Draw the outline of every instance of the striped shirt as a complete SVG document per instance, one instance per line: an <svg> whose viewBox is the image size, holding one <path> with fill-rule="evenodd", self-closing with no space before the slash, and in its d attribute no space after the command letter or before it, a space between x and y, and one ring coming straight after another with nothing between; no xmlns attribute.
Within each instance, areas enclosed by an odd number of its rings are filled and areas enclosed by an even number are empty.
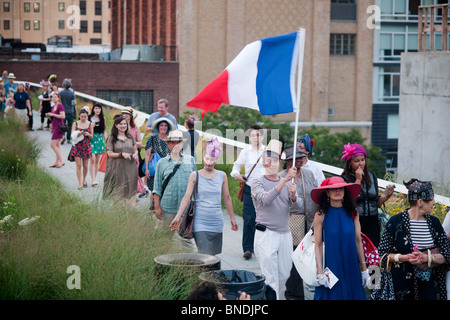
<svg viewBox="0 0 450 320"><path fill-rule="evenodd" d="M425 248L434 246L434 242L432 237L426 220L410 220L410 225L411 239L413 243L418 245L418 250L423 249Z"/></svg>

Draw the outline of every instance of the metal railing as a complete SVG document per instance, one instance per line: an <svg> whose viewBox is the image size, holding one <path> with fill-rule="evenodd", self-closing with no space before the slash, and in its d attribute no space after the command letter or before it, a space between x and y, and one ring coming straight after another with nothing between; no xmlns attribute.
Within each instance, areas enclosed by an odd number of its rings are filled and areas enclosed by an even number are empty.
<svg viewBox="0 0 450 320"><path fill-rule="evenodd" d="M123 110L125 107L116 103L112 102L76 91L76 96L82 97L87 100L100 103L103 105L113 108ZM243 142L230 139L208 133L205 133L216 138L223 144L237 148L239 150L247 147L250 145ZM336 167L311 160L310 161L317 164L326 175L331 176L340 176L343 170L342 168ZM389 185L395 185L395 193L407 194L408 192L406 188L403 184L395 183L382 179L378 179L378 185L380 189L385 189ZM438 195L435 195L435 201L450 207L450 198ZM148 120L150 115L141 111L137 111L138 115L141 119L145 119L144 121ZM177 124L179 129L183 131L188 131L182 124ZM31 86L42 88L42 86L36 83L28 82ZM200 136L206 135L204 132L197 130Z"/></svg>
<svg viewBox="0 0 450 320"><path fill-rule="evenodd" d="M448 40L448 33L450 29L448 23L448 9L450 4L438 4L440 5L419 6L418 23L418 51L427 51L427 39L429 35L429 39L430 51L435 51L435 33L441 33L441 51L449 51ZM436 24L436 20L437 14L436 14L438 10L441 10L442 24Z"/></svg>

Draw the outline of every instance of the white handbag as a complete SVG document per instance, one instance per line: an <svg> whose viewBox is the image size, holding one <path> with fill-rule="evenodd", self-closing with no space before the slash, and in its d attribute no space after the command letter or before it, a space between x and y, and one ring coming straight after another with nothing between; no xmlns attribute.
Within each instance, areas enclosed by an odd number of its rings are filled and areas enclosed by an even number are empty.
<svg viewBox="0 0 450 320"><path fill-rule="evenodd" d="M317 286L321 285L317 282L317 265L315 257L315 244L314 239L313 228L312 226L303 239L292 254L292 258L294 265L303 281L307 284L313 286Z"/></svg>

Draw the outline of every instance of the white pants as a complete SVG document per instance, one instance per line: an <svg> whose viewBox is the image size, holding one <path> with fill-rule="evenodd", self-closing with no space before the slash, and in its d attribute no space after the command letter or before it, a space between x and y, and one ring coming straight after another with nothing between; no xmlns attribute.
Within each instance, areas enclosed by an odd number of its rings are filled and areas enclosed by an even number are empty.
<svg viewBox="0 0 450 320"><path fill-rule="evenodd" d="M17 109L16 107L15 111L15 115L19 118L23 120L24 122L28 123L28 109Z"/></svg>
<svg viewBox="0 0 450 320"><path fill-rule="evenodd" d="M254 251L255 255L259 263L262 273L266 279L266 284L273 288L276 293L277 300L280 300L280 294L284 291L286 282L290 275L292 264L292 258L291 256L293 251L292 236L290 232L286 233L279 233L267 229L264 231L255 230Z"/></svg>

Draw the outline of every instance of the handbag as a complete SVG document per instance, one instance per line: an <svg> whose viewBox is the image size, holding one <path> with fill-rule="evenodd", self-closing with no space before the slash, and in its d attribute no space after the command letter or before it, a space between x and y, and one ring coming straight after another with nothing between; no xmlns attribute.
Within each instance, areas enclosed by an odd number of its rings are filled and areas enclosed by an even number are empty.
<svg viewBox="0 0 450 320"><path fill-rule="evenodd" d="M155 176L157 162L162 158L158 153L156 150L156 144L154 138L155 137L152 137L153 141L153 144L155 149L155 153L152 153L150 156L149 162L148 163L148 167L150 175L151 176ZM142 169L145 173L145 160L142 167Z"/></svg>
<svg viewBox="0 0 450 320"><path fill-rule="evenodd" d="M395 296L393 282L392 275L390 271L389 260L389 253L386 253L380 261L379 268L380 266L380 277L379 286L375 287L372 291L370 298L372 300L395 300ZM388 255L387 259L386 268L383 269L381 266L381 260L387 255Z"/></svg>
<svg viewBox="0 0 450 320"><path fill-rule="evenodd" d="M361 238L365 257L367 265L367 266L374 265L379 265L380 261L380 257L378 251L378 250L371 240L363 233L361 233Z"/></svg>
<svg viewBox="0 0 450 320"><path fill-rule="evenodd" d="M59 124L59 133L65 133L69 131L69 127L68 126L63 124Z"/></svg>
<svg viewBox="0 0 450 320"><path fill-rule="evenodd" d="M315 254L315 243L314 238L313 225L299 244L292 254L292 258L294 265L304 282L311 286L319 286L317 279L317 266ZM325 251L325 244L322 245ZM325 257L325 254L322 256Z"/></svg>
<svg viewBox="0 0 450 320"><path fill-rule="evenodd" d="M75 162L75 157L72 155L73 147L72 147L69 153L68 157L68 161L73 162Z"/></svg>
<svg viewBox="0 0 450 320"><path fill-rule="evenodd" d="M243 195L245 186L246 186L246 182L242 182L241 180L240 185L240 189L238 191L237 197L242 203L243 199ZM250 172L246 178L247 181L256 166L258 163L262 155L258 158L258 160L257 161L252 168Z"/></svg>
<svg viewBox="0 0 450 320"><path fill-rule="evenodd" d="M199 174L197 170L196 175L196 179L194 191L191 197L190 201L181 218L181 221L178 230L178 234L183 238L188 239L192 239L193 237L193 231L194 219L196 199L196 195L198 190L198 182Z"/></svg>
<svg viewBox="0 0 450 320"><path fill-rule="evenodd" d="M99 164L98 171L101 172L105 172L106 170L107 157L107 152L105 151L103 151Z"/></svg>

